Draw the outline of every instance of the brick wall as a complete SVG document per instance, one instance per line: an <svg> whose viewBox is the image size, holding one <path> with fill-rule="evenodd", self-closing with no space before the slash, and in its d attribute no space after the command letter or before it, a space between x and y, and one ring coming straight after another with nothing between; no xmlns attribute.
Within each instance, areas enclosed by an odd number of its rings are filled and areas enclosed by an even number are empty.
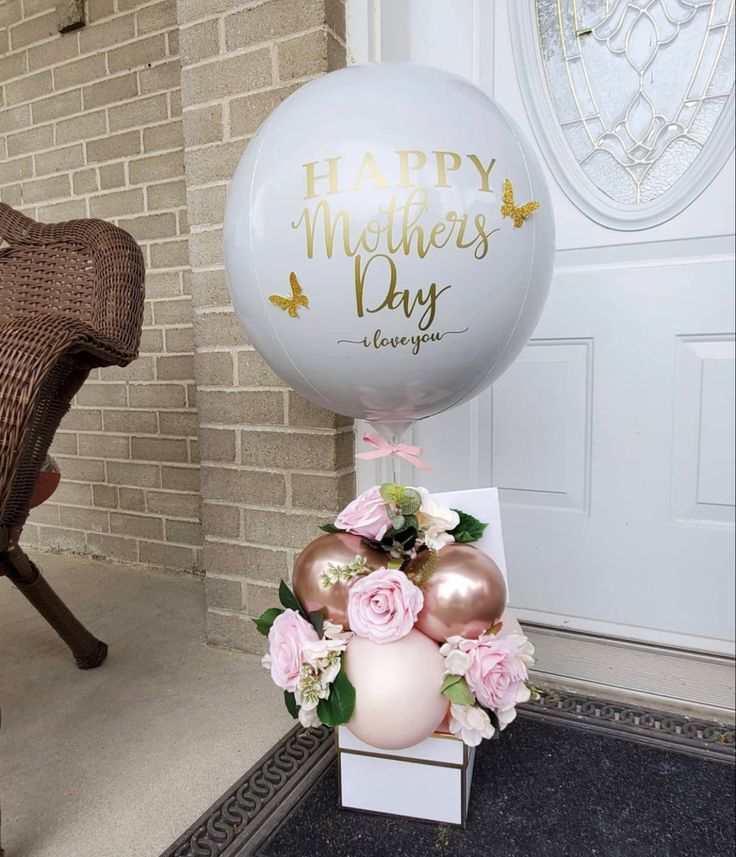
<svg viewBox="0 0 736 857"><path fill-rule="evenodd" d="M141 241L148 265L147 306L141 358L127 370L103 370L84 387L54 446L65 480L52 501L34 513L26 535L37 546L77 550L156 565L206 568L209 640L249 651L263 647L248 618L275 602L278 579L290 576L295 555L354 492L352 422L313 406L288 389L255 352L232 312L222 265L222 223L227 185L251 135L272 109L304 82L345 64L345 10L343 0L87 0L88 24L79 31L58 35L54 0L0 0L0 199L44 220L97 216L119 223Z"/></svg>
<svg viewBox="0 0 736 857"><path fill-rule="evenodd" d="M257 651L263 643L248 617L278 602L275 587L280 577L289 578L295 554L317 534L316 526L332 516L354 491L352 422L315 407L287 389L249 344L232 311L222 266L222 221L227 185L248 140L269 112L299 85L320 74L345 64L344 30L345 10L341 0L268 0L264 2L177 0L180 25L187 199L189 210L198 399L202 461L201 484L209 608L208 627L212 642Z"/></svg>
<svg viewBox="0 0 736 857"><path fill-rule="evenodd" d="M26 532L26 542L43 547L69 549L125 560L190 569L202 563L198 555L201 535L191 307L176 8L176 0L88 0L86 27L59 35L55 0L4 0L0 5L0 199L38 219L50 221L90 216L112 220L132 233L142 245L148 269L146 309L141 357L130 368L99 370L82 389L53 446L65 478L52 501L35 511Z"/></svg>

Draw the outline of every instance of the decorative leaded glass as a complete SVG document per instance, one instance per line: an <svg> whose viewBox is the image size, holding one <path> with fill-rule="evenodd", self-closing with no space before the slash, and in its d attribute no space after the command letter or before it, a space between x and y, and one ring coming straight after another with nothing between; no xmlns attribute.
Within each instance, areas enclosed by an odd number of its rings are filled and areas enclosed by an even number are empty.
<svg viewBox="0 0 736 857"><path fill-rule="evenodd" d="M647 204L667 193L693 164L711 135L734 89L734 0L536 0L536 24L546 80L563 134L580 167L595 186L617 203L632 206Z"/></svg>

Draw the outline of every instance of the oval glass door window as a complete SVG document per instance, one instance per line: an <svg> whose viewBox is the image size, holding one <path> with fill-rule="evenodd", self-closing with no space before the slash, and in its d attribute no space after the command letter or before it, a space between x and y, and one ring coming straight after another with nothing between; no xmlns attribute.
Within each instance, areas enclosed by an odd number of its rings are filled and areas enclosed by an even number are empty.
<svg viewBox="0 0 736 857"><path fill-rule="evenodd" d="M734 92L734 0L519 0L511 4L517 66L536 134L560 183L574 203L599 223L621 229L641 229L663 222L685 208L716 176L733 149Z"/></svg>

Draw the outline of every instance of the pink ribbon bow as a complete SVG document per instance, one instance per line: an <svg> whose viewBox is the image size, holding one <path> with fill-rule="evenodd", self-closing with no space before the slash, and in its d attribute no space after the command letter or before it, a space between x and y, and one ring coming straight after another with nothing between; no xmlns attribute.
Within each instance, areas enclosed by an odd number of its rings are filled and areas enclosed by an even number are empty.
<svg viewBox="0 0 736 857"><path fill-rule="evenodd" d="M423 451L422 447L405 444L391 444L376 434L372 433L366 433L363 437L364 441L376 447L375 450L359 453L355 456L360 459L367 460L380 458L394 455L405 460L420 470L427 471L431 469L428 465L421 461L418 457Z"/></svg>

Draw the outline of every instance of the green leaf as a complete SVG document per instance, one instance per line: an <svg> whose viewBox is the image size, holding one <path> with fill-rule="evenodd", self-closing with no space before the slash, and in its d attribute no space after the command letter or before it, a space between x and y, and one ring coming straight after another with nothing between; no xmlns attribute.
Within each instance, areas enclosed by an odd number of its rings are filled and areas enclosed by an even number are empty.
<svg viewBox="0 0 736 857"><path fill-rule="evenodd" d="M403 491L402 487L393 483L384 483L380 486L379 491L380 495L385 502L391 504L398 502Z"/></svg>
<svg viewBox="0 0 736 857"><path fill-rule="evenodd" d="M467 543L477 541L481 538L488 524L481 522L473 516L458 510L452 510L456 511L460 519L459 523L453 530L449 531L457 543Z"/></svg>
<svg viewBox="0 0 736 857"><path fill-rule="evenodd" d="M443 682L441 692L445 694L452 703L460 705L475 705L476 699L463 676L455 675L448 675Z"/></svg>
<svg viewBox="0 0 736 857"><path fill-rule="evenodd" d="M294 719L298 719L299 707L296 702L295 695L293 692L284 691L284 702L289 713Z"/></svg>
<svg viewBox="0 0 736 857"><path fill-rule="evenodd" d="M283 611L278 608L269 608L262 613L260 617L252 620L256 626L258 631L265 636L268 636L269 632L274 621Z"/></svg>
<svg viewBox="0 0 736 857"><path fill-rule="evenodd" d="M340 671L331 686L329 698L319 701L317 712L322 723L331 727L346 723L352 718L355 702L355 690L349 679L345 670L343 661Z"/></svg>
<svg viewBox="0 0 736 857"><path fill-rule="evenodd" d="M398 532L404 529L406 524L404 516L400 514L390 517L391 524L394 530Z"/></svg>
<svg viewBox="0 0 736 857"><path fill-rule="evenodd" d="M311 624L320 637L322 636L324 628L324 617L322 613L318 611L308 613L308 617Z"/></svg>
<svg viewBox="0 0 736 857"><path fill-rule="evenodd" d="M307 619L306 614L297 598L286 583L282 579L279 588L279 598L280 602L285 608L294 610Z"/></svg>
<svg viewBox="0 0 736 857"><path fill-rule="evenodd" d="M346 531L337 527L334 524L328 523L320 526L319 525L319 529L324 532L329 534L342 533L346 532Z"/></svg>
<svg viewBox="0 0 736 857"><path fill-rule="evenodd" d="M399 508L404 515L413 515L417 513L421 506L421 497L416 490L409 488L405 488L402 493L398 501Z"/></svg>
<svg viewBox="0 0 736 857"><path fill-rule="evenodd" d="M413 514L404 514L404 528L411 529L418 531L419 529L419 525L418 518Z"/></svg>
<svg viewBox="0 0 736 857"><path fill-rule="evenodd" d="M463 676L455 674L447 674L444 679L441 688L441 692L445 693L448 689L462 680L463 680Z"/></svg>

